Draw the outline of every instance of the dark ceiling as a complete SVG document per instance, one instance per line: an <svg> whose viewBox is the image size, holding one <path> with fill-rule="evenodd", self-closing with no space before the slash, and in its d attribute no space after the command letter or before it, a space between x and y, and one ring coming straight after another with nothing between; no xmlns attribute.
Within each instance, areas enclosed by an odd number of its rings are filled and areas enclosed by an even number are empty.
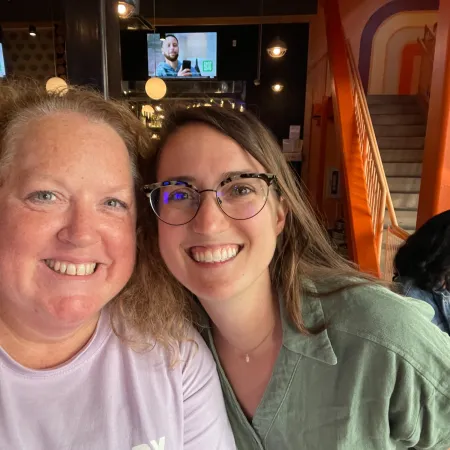
<svg viewBox="0 0 450 450"><path fill-rule="evenodd" d="M302 15L317 14L317 0L189 0L156 0L156 17L165 18L228 17L259 16L263 7L263 14L268 16L279 15ZM11 22L41 22L62 19L63 3L67 1L77 1L75 0L0 0L0 23ZM141 15L153 19L153 0L141 0Z"/></svg>

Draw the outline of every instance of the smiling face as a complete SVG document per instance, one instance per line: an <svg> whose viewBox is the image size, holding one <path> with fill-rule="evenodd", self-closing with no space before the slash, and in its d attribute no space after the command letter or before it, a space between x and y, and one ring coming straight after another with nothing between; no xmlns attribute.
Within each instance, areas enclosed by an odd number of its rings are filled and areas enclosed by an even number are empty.
<svg viewBox="0 0 450 450"><path fill-rule="evenodd" d="M168 36L163 42L162 48L162 52L165 58L170 61L172 62L177 61L179 54L179 50L178 41L175 37L171 36Z"/></svg>
<svg viewBox="0 0 450 450"><path fill-rule="evenodd" d="M285 215L283 209L275 193L271 189L266 205L256 216L246 220L235 220L224 214L217 204L214 192L205 192L201 194L201 206L195 218L190 222L181 226L171 226L159 220L159 243L162 256L169 269L177 279L203 302L211 302L225 300L248 294L260 284L268 285L269 268L276 246L277 235L283 230ZM179 179L188 181L199 190L216 189L220 182L230 173L236 172L255 173L266 173L265 168L233 140L210 127L198 124L191 124L183 127L170 137L163 149L157 173L158 181Z"/></svg>
<svg viewBox="0 0 450 450"><path fill-rule="evenodd" d="M128 152L123 141L111 127L102 123L93 123L80 114L67 112L56 114L35 120L26 126L13 151L13 159L4 182L0 187L0 296L0 320L6 323L18 325L49 335L64 330L70 331L92 318L124 287L133 270L135 255L135 224L136 220L133 180Z"/></svg>

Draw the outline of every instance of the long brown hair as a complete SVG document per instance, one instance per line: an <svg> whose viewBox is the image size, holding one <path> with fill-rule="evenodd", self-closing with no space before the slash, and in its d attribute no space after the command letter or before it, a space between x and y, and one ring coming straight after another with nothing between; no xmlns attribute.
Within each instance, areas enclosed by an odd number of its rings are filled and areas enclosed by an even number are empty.
<svg viewBox="0 0 450 450"><path fill-rule="evenodd" d="M334 251L324 230L308 202L307 197L301 184L289 166L274 137L253 115L247 112L242 113L224 108L208 107L175 109L169 113L162 131L158 148L147 161L147 169L144 180L146 184L156 182L156 173L160 156L167 141L174 132L191 123L205 124L232 139L259 162L267 171L276 175L280 192L287 209L286 223L270 266L271 279L274 287L282 292L286 310L291 320L300 332L307 334L313 331L306 328L302 317L300 297L304 292L313 295L326 295L360 283L376 282L375 278L359 272L357 268ZM332 279L336 280L332 288L319 293L308 290L307 280L318 282ZM192 294L185 290L181 304L188 303ZM163 260L155 246L156 236L151 248L158 260ZM171 285L179 292L179 283L172 277ZM154 233L157 225L154 216L150 232Z"/></svg>
<svg viewBox="0 0 450 450"><path fill-rule="evenodd" d="M147 246L142 246L142 224L149 214L146 208L147 202L141 191L142 182L137 169L138 160L142 154L148 154L152 144L149 134L126 104L115 101L105 101L100 94L91 90L72 86L65 95L51 94L47 93L44 87L35 82L15 80L0 84L0 174L7 174L8 164L14 164L14 150L16 141L23 129L30 121L53 114L73 112L81 114L94 122L104 123L110 126L118 133L125 143L129 153L131 170L134 178L137 209L138 214L136 231L138 243L134 273L126 286L109 304L113 329L122 338L137 347L145 348L157 341L172 349L177 341L184 340L190 331L189 309L180 307L179 296L173 288L170 292L171 296L165 295L165 288L168 283L168 275L150 254ZM0 176L0 190L2 185Z"/></svg>

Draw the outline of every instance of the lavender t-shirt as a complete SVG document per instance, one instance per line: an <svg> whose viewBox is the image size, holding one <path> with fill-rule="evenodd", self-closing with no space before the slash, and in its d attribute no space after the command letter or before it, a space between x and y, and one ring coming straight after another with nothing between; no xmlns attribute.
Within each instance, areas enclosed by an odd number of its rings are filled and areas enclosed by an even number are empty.
<svg viewBox="0 0 450 450"><path fill-rule="evenodd" d="M146 353L137 353L121 342L111 330L108 314L103 313L95 333L89 344L71 361L55 369L38 371L25 368L14 361L0 347L0 450L234 450L235 446L226 413L214 362L202 339L195 333L196 346L192 341L180 344L180 362L170 369L170 355L159 346Z"/></svg>

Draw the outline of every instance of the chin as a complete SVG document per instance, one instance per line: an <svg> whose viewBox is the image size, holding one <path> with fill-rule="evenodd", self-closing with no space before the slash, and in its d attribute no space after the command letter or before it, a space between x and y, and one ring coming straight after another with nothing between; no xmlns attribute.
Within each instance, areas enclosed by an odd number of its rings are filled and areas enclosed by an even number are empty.
<svg viewBox="0 0 450 450"><path fill-rule="evenodd" d="M221 302L226 301L233 297L237 294L237 290L228 284L220 286L216 284L209 286L205 284L188 287L189 290L200 300L204 301L208 301Z"/></svg>
<svg viewBox="0 0 450 450"><path fill-rule="evenodd" d="M50 306L49 311L52 316L63 326L71 326L80 325L92 319L99 314L99 313L104 306L104 303L91 297L88 298L84 296L73 296L69 297L61 298Z"/></svg>

